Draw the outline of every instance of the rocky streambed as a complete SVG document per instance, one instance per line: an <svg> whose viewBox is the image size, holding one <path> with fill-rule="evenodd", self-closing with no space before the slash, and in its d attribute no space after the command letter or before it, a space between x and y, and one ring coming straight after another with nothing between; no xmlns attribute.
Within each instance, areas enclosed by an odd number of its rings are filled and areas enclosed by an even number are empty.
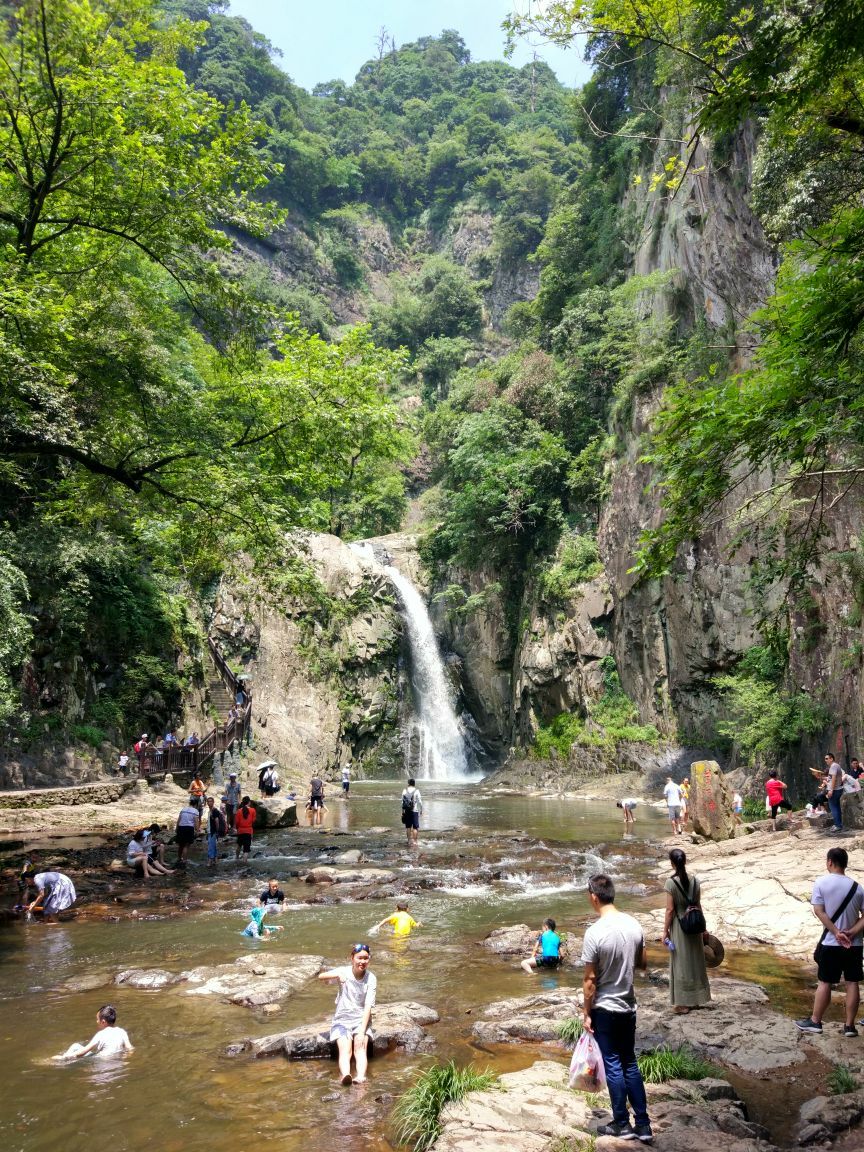
<svg viewBox="0 0 864 1152"><path fill-rule="evenodd" d="M344 1126L344 1148L389 1147L391 1103L430 1060L472 1061L502 1071L501 1088L448 1113L440 1148L479 1147L503 1136L515 1147L572 1148L595 1127L602 1104L568 1092L559 1082L569 1054L556 1032L560 1022L581 1012L581 934L590 917L583 892L588 874L603 869L615 875L623 905L643 920L650 943L650 977L639 986L641 1047L687 1045L717 1066L713 1080L652 1089L652 1110L663 1147L758 1149L860 1137L857 1092L826 1096L826 1076L839 1063L864 1084L864 1049L839 1035L837 1011L821 1037L798 1034L792 1018L809 1008L813 968L802 965L818 935L808 902L812 877L823 869L826 840L815 831L792 835L759 832L724 845L687 845L692 867L702 878L709 925L727 943L727 966L716 975L712 1005L682 1018L669 1013L663 950L656 943L665 851L663 815L643 814L637 839L625 841L614 805L430 789L419 854L408 853L399 831L389 823L398 789L370 785L347 804L334 800L328 827L276 829L259 836L247 865L225 858L211 874L196 856L185 873L145 885L115 867L123 837L101 842L41 841L36 864L70 871L82 894L76 922L52 927L6 924L3 993L10 1036L9 1106L0 1106L0 1132L23 1113L37 1132L53 1121L73 1149L87 1117L80 1068L36 1074L33 1067L75 1038L88 1039L95 1006L115 1002L147 1066L148 1086L171 1116L186 1117L190 1095L207 1102L194 1123L214 1149L229 1148L252 1108L259 1138L276 1138L291 1152L305 1147L320 1122ZM315 979L322 966L341 961L352 941L370 939L381 1001L370 1085L347 1100L334 1087L327 1028L334 993ZM282 935L268 942L244 941L240 934L249 906L272 873L286 894ZM528 978L518 968L544 915L555 914L565 938L566 962L558 972ZM137 1054L112 1088L129 1131L143 1139L151 1118L135 1090ZM424 924L408 941L369 937L367 928L389 912L398 896ZM851 870L864 874L862 844L850 837ZM5 855L7 897L13 890L17 847ZM262 1093L275 1107L258 1110ZM56 1094L47 1106L39 1086Z"/></svg>

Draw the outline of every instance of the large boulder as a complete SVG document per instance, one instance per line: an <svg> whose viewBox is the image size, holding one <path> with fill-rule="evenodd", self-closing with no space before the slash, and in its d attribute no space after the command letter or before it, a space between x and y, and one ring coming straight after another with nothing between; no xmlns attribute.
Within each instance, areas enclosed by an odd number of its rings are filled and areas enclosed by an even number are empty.
<svg viewBox="0 0 864 1152"><path fill-rule="evenodd" d="M851 794L844 794L841 799L841 807L843 819L843 823L846 828L859 830L864 828L864 789L860 792Z"/></svg>
<svg viewBox="0 0 864 1152"><path fill-rule="evenodd" d="M361 885L393 883L396 879L396 874L388 870L370 867L357 869L339 869L329 866L320 866L312 869L304 875L305 882L309 884L356 884Z"/></svg>
<svg viewBox="0 0 864 1152"><path fill-rule="evenodd" d="M798 1144L808 1144L830 1139L833 1135L861 1125L864 1120L864 1090L830 1096L818 1096L802 1105L799 1113L801 1122L798 1133Z"/></svg>
<svg viewBox="0 0 864 1152"><path fill-rule="evenodd" d="M732 794L717 761L696 761L690 767L690 782L689 816L694 830L697 834L714 841L731 839L735 833L735 821L733 813Z"/></svg>
<svg viewBox="0 0 864 1152"><path fill-rule="evenodd" d="M278 794L274 796L258 799L253 802L257 812L256 823L256 830L297 826L297 818L296 801L286 798L282 799Z"/></svg>
<svg viewBox="0 0 864 1152"><path fill-rule="evenodd" d="M413 1002L400 1002L377 1006L373 1013L371 1047L373 1052L381 1053L397 1047L412 1053L429 1049L433 1044L423 1026L439 1021L438 1013L430 1007ZM281 1054L290 1059L326 1059L335 1056L336 1046L329 1038L330 1018L278 1033L256 1038L250 1038L231 1045L226 1049L226 1055L233 1056L249 1054L257 1058Z"/></svg>

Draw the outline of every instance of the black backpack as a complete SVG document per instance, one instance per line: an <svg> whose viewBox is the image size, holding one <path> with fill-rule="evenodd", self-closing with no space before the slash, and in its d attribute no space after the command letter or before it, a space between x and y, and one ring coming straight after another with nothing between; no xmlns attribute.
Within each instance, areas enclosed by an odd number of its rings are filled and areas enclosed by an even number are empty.
<svg viewBox="0 0 864 1152"><path fill-rule="evenodd" d="M673 881L681 892L687 902L687 906L683 915L678 918L679 924L683 932L687 935L700 935L708 929L701 905L690 902L690 897L678 880L673 877Z"/></svg>
<svg viewBox="0 0 864 1152"><path fill-rule="evenodd" d="M414 802L415 790L407 791L402 794L402 820L403 824L408 822L412 818L414 810Z"/></svg>

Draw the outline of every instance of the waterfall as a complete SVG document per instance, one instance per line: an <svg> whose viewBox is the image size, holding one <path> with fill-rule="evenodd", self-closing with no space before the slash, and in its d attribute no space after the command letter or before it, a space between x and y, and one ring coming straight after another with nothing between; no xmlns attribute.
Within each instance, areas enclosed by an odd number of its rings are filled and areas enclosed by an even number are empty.
<svg viewBox="0 0 864 1152"><path fill-rule="evenodd" d="M377 564L370 544L358 543L353 548L380 571L384 572L395 588L401 601L411 656L411 679L416 709L407 734L406 760L411 771L419 778L437 780L456 780L466 778L470 772L464 739L453 706L453 690L442 660L429 614L424 600L411 581L393 566Z"/></svg>
<svg viewBox="0 0 864 1152"><path fill-rule="evenodd" d="M402 603L412 658L412 683L416 698L417 714L413 719L409 752L417 755L417 775L427 779L442 780L464 778L469 772L464 742L453 707L452 691L439 650L425 602L411 581L392 566L386 566L385 571L399 594Z"/></svg>

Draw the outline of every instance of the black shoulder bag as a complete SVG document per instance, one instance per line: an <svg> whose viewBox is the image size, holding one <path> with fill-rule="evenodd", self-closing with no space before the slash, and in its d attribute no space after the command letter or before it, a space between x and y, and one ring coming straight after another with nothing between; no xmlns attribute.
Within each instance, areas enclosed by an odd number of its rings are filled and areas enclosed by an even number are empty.
<svg viewBox="0 0 864 1152"><path fill-rule="evenodd" d="M679 926L686 935L702 935L707 929L706 921L700 904L691 902L689 896L677 878L673 876L673 882L678 888L687 903L686 909L683 915L678 917Z"/></svg>
<svg viewBox="0 0 864 1152"><path fill-rule="evenodd" d="M836 922L845 910L858 887L858 881L853 881L850 888L841 904L832 918L832 923L836 926ZM821 958L823 950L823 943L828 933L829 929L825 928L813 954L814 961L818 964Z"/></svg>

